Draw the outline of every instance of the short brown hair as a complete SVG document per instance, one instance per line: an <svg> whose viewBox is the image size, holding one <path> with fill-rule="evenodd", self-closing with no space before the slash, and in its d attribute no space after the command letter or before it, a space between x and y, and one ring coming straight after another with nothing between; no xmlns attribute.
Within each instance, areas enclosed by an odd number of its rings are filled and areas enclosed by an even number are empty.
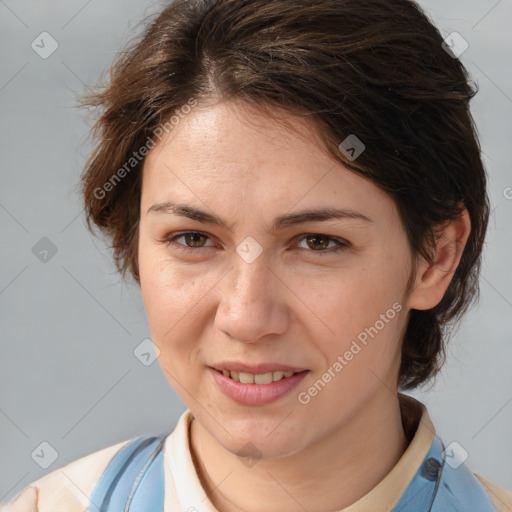
<svg viewBox="0 0 512 512"><path fill-rule="evenodd" d="M94 133L99 139L81 180L88 228L94 223L110 239L116 266L124 277L127 269L139 284L137 249L142 167L143 158L126 163L139 148L154 141L156 131L193 98L201 104L212 100L241 100L256 107L281 108L307 119L321 133L331 154L349 169L372 180L392 197L398 207L413 255L424 255L429 261L437 227L459 215L463 205L468 209L472 228L458 268L441 302L429 311L411 310L403 341L399 384L402 389L413 389L436 375L444 361L448 329L455 324L477 296L481 255L489 214L485 174L469 104L476 91L460 61L442 48L443 38L418 5L411 0L213 0L176 0L146 26L144 33L112 65L109 81L98 92L85 98L84 104L101 107ZM337 148L351 133L365 144L365 151L354 161Z"/></svg>

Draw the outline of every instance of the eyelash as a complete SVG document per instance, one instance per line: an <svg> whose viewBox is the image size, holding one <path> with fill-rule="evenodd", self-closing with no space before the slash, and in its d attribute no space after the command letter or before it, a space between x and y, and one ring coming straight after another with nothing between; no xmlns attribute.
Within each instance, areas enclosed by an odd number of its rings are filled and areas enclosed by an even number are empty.
<svg viewBox="0 0 512 512"><path fill-rule="evenodd" d="M336 247L327 249L317 250L309 250L308 252L321 256L328 254L336 254L349 248L350 244L346 241L319 233L306 233L300 238L299 243L306 238L312 236L318 236L323 237L338 244ZM211 247L189 247L184 244L174 241L188 234L195 234L210 238L207 234L197 231L185 231L165 238L161 241L167 246L169 246L174 243L175 243L174 247L181 251L189 253L197 253L198 250L206 249Z"/></svg>

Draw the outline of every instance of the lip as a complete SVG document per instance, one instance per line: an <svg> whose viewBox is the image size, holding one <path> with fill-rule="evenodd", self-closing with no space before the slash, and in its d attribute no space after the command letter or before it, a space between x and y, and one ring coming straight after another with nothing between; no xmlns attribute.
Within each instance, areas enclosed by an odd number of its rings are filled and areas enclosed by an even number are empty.
<svg viewBox="0 0 512 512"><path fill-rule="evenodd" d="M275 363L263 363L250 365L242 362L231 361L226 361L210 366L212 368L219 371L225 370L251 373L254 374L260 374L277 371L284 371L301 372L306 370L305 368L293 367L285 364Z"/></svg>
<svg viewBox="0 0 512 512"><path fill-rule="evenodd" d="M283 378L269 384L245 384L234 380L229 377L224 376L221 371L211 367L207 368L222 392L228 397L240 404L256 406L268 404L276 401L288 394L300 383L309 372L309 370L297 370L300 372L287 378ZM259 372L250 371L250 373L264 373L260 366ZM274 371L287 367L279 366ZM269 364L263 368L270 368ZM247 371L243 369L235 371ZM290 369L289 371L298 371Z"/></svg>

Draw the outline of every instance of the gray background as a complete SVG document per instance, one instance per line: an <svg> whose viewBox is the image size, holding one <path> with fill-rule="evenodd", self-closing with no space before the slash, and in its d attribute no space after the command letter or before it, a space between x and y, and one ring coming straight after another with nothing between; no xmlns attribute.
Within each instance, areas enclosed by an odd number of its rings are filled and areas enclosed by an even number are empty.
<svg viewBox="0 0 512 512"><path fill-rule="evenodd" d="M115 54L137 30L140 19L158 10L160 3L131 0L0 0L1 75L0 80L0 130L1 164L0 217L2 232L0 279L0 303L2 319L0 377L0 500L10 498L33 480L87 453L145 432L170 432L185 409L156 364L144 366L132 353L149 332L138 288L124 284L115 272L105 245L86 231L76 186L89 146L86 140L90 119L73 106L86 84L94 84ZM512 274L510 270L512 202L510 160L512 109L512 83L510 65L512 1L422 0L424 6L445 36L456 30L470 43L461 58L481 90L472 104L487 165L493 211L485 252L480 306L469 313L448 350L448 362L431 390L411 393L427 405L437 430L446 444L456 440L469 452L469 465L495 483L512 489ZM49 32L60 47L45 60L31 48L31 43L43 31ZM45 470L30 455L45 440L58 452L58 458ZM44 236L51 240L58 250L43 263L31 250ZM50 450L45 448L38 461L49 461Z"/></svg>

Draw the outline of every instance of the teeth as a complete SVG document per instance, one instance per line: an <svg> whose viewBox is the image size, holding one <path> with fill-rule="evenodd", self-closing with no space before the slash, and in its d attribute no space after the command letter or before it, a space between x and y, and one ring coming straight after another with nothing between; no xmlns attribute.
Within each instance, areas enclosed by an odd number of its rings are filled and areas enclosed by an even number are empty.
<svg viewBox="0 0 512 512"><path fill-rule="evenodd" d="M254 383L254 375L249 373L243 372L239 372L239 381L242 383L249 384Z"/></svg>
<svg viewBox="0 0 512 512"><path fill-rule="evenodd" d="M232 379L239 382L247 384L268 384L291 376L295 373L291 371L279 371L269 372L261 374L254 374L246 372L240 372L234 371L222 370L223 375Z"/></svg>
<svg viewBox="0 0 512 512"><path fill-rule="evenodd" d="M269 373L261 374L255 374L254 377L254 382L257 384L268 384L272 382L273 380L273 372L267 372Z"/></svg>

